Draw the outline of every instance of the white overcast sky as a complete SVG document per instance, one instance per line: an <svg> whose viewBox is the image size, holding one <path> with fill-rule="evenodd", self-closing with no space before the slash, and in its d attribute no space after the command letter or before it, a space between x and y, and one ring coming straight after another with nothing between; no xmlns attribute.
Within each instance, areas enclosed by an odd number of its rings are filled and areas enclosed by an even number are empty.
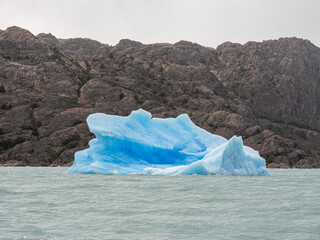
<svg viewBox="0 0 320 240"><path fill-rule="evenodd" d="M167 42L174 43L180 40L186 40L206 46L214 47L226 41L245 43L249 41L259 41L294 36L307 39L320 47L320 0L178 0L0 0L0 29L4 30L8 27L13 25L23 27L35 34L43 32L52 34L59 38L88 37L114 46L121 39L127 38L145 43Z"/></svg>

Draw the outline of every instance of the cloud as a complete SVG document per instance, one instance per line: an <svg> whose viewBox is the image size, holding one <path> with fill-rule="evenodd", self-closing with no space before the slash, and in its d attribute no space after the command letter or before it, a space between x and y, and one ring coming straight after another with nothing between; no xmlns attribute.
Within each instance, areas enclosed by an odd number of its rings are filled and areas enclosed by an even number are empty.
<svg viewBox="0 0 320 240"><path fill-rule="evenodd" d="M222 1L218 0L152 0L111 0L107 1L99 0L26 0L22 1L16 0L0 0L0 7L2 13L0 17L0 28L4 29L10 26L15 25L25 28L36 34L43 32L50 32L58 38L86 37L114 45L121 39L128 38L146 43L165 42L173 43L183 39L204 45L214 47L223 42L228 41L244 43L250 40L259 41L289 36L295 36L308 39L320 47L320 32L317 28L317 24L320 20L320 1L316 0L226 0Z"/></svg>

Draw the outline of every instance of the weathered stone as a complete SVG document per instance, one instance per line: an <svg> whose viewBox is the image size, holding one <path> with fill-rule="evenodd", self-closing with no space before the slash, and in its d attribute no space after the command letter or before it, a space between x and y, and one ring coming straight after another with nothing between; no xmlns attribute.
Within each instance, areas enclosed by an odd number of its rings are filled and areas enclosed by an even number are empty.
<svg viewBox="0 0 320 240"><path fill-rule="evenodd" d="M220 45L215 49L184 41L173 44L144 44L126 39L121 41L114 47L88 39L56 39L52 34L40 34L36 36L26 30L16 27L12 27L0 33L0 165L9 166L54 166L71 165L75 151L85 148L92 137L85 122L88 115L95 112L104 112L110 114L127 115L134 109L143 108L151 112L154 117L175 117L180 114L187 113L195 124L213 133L229 138L235 134L243 136L245 144L259 151L266 160L269 167L320 167L320 49L308 41L295 38L286 38L258 43L253 41L243 45L228 42Z"/></svg>

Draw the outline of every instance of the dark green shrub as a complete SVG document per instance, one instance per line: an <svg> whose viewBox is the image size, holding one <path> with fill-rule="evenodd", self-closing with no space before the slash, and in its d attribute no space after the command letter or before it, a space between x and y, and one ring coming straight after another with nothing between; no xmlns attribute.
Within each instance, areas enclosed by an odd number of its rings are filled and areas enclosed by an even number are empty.
<svg viewBox="0 0 320 240"><path fill-rule="evenodd" d="M62 147L63 145L66 149L70 149L73 148L77 146L80 139L80 136L77 134L75 134L66 139L62 142Z"/></svg>
<svg viewBox="0 0 320 240"><path fill-rule="evenodd" d="M12 108L12 106L10 103L9 105L6 103L2 103L1 105L1 109L7 110Z"/></svg>
<svg viewBox="0 0 320 240"><path fill-rule="evenodd" d="M82 120L76 119L78 120L75 120L72 124L72 126L74 126L78 125L82 123Z"/></svg>
<svg viewBox="0 0 320 240"><path fill-rule="evenodd" d="M30 124L34 127L38 128L39 127L42 125L41 121L36 119L35 116L32 116L30 120Z"/></svg>
<svg viewBox="0 0 320 240"><path fill-rule="evenodd" d="M3 83L0 87L0 93L5 93L6 91L4 86Z"/></svg>
<svg viewBox="0 0 320 240"><path fill-rule="evenodd" d="M39 136L39 132L38 128L33 128L32 131L32 135L37 136Z"/></svg>
<svg viewBox="0 0 320 240"><path fill-rule="evenodd" d="M137 104L143 104L144 103L144 99L135 94L134 96L134 100L135 99Z"/></svg>
<svg viewBox="0 0 320 240"><path fill-rule="evenodd" d="M6 150L7 149L12 148L18 144L23 143L25 140L25 138L24 138L20 136L14 139L9 139L1 140L0 143L0 149Z"/></svg>
<svg viewBox="0 0 320 240"><path fill-rule="evenodd" d="M32 116L29 121L30 121L30 126L25 126L21 127L25 130L28 129L32 129L32 135L37 136L39 136L39 132L38 127L40 127L42 124L40 120L37 120L35 116Z"/></svg>
<svg viewBox="0 0 320 240"><path fill-rule="evenodd" d="M50 49L54 52L53 53L49 58L51 60L55 60L62 61L62 55L60 51L55 47L54 47Z"/></svg>
<svg viewBox="0 0 320 240"><path fill-rule="evenodd" d="M56 159L67 149L64 148L62 148L57 151L52 151L49 153L48 154L49 160L51 163Z"/></svg>
<svg viewBox="0 0 320 240"><path fill-rule="evenodd" d="M31 104L30 102L30 106L32 109L40 107L38 106L40 105L36 102L32 102Z"/></svg>

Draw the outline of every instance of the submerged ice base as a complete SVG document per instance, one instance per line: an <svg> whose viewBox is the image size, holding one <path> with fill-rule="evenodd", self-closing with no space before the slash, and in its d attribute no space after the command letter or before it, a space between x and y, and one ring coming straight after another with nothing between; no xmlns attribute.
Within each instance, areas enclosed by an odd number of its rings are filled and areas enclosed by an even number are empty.
<svg viewBox="0 0 320 240"><path fill-rule="evenodd" d="M175 118L162 119L158 118L153 118L149 112L140 109L132 112L129 116L125 117L110 115L99 113L92 114L86 119L90 130L97 137L89 142L89 148L75 153L75 159L73 164L68 170L69 173L82 173L89 174L93 173L108 174L136 174L177 175L181 174L188 175L198 174L201 175L212 175L216 174L225 175L239 175L243 176L252 175L270 175L266 167L265 160L260 156L258 152L249 147L243 145L242 138L234 136L229 140L217 135L212 134L201 128L196 126L185 113Z"/></svg>

